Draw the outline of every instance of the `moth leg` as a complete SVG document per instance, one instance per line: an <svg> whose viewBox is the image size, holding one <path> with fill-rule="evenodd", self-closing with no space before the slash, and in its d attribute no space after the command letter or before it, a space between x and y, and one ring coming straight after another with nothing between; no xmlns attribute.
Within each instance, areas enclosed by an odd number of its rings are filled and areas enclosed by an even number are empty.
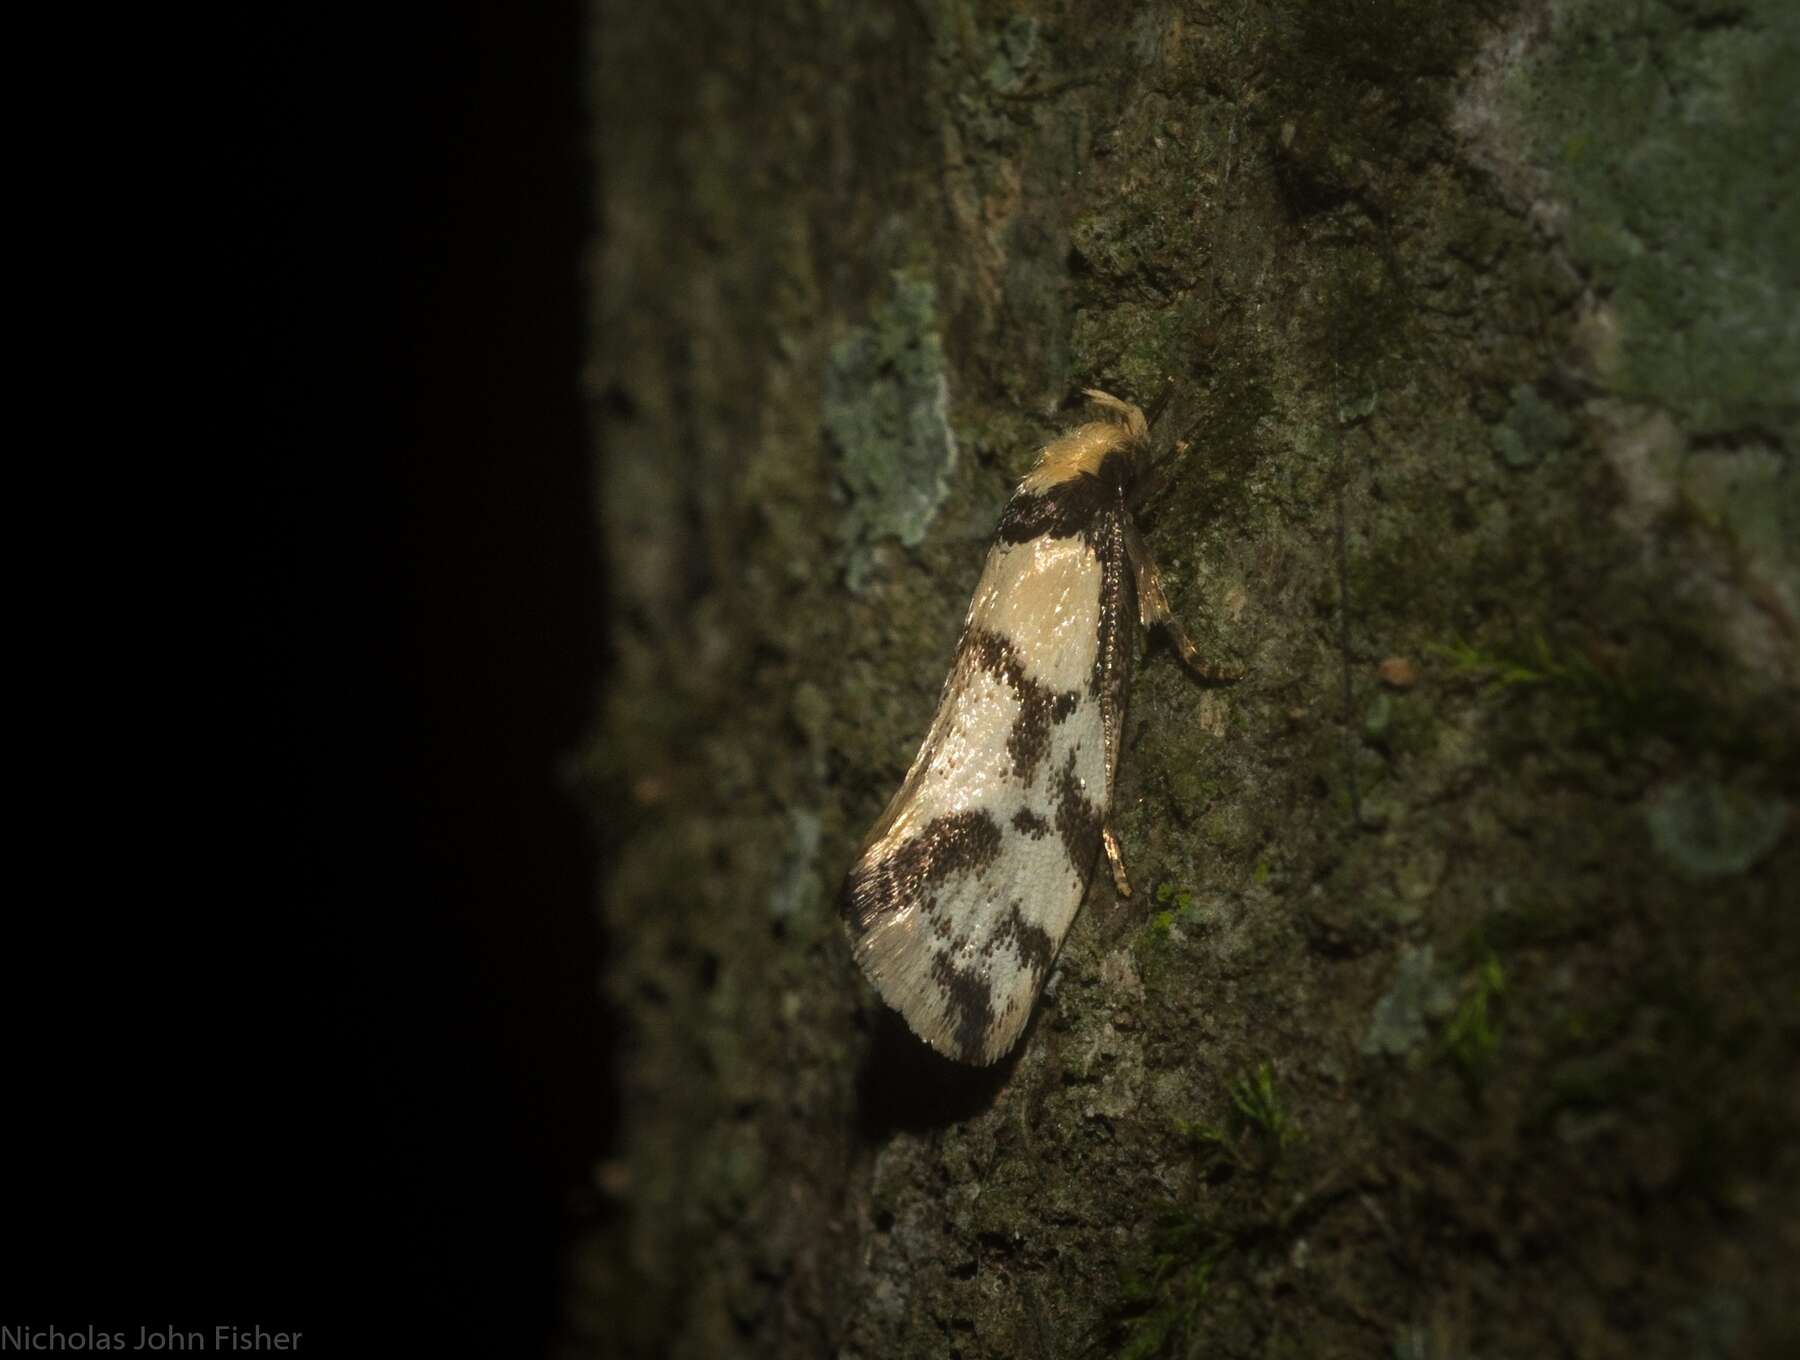
<svg viewBox="0 0 1800 1360"><path fill-rule="evenodd" d="M1131 890L1127 876L1118 839L1108 819L1102 826L1102 842L1116 889L1120 897L1131 897Z"/></svg>
<svg viewBox="0 0 1800 1360"><path fill-rule="evenodd" d="M1162 586L1160 572L1133 525L1127 539L1127 550L1135 576L1141 624L1146 629L1159 625L1167 631L1183 663L1200 679L1216 682L1228 682L1242 679L1242 673L1203 660L1196 645L1171 607Z"/></svg>
<svg viewBox="0 0 1800 1360"><path fill-rule="evenodd" d="M1163 591L1156 565L1151 561L1140 579L1139 589L1144 615L1143 626L1161 625L1168 633L1183 663L1200 679L1217 682L1230 682L1242 679L1242 673L1203 659L1196 645L1179 618L1172 610Z"/></svg>

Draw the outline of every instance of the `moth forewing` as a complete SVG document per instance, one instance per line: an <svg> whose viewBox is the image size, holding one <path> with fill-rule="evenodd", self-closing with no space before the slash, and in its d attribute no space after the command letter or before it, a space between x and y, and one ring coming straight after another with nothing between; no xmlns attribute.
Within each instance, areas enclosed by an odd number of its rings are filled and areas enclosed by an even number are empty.
<svg viewBox="0 0 1800 1360"><path fill-rule="evenodd" d="M1175 622L1130 511L1148 455L1148 425L1136 405L1091 389L1087 394L1109 418L1079 426L1048 445L1008 502L988 554L937 712L906 778L866 840L845 884L842 905L856 960L881 995L933 1049L962 1062L989 1065L1010 1050L1023 1030L1078 907L1103 844L1121 894L1130 890L1109 820L1138 624L1167 623L1191 665L1193 646Z"/></svg>

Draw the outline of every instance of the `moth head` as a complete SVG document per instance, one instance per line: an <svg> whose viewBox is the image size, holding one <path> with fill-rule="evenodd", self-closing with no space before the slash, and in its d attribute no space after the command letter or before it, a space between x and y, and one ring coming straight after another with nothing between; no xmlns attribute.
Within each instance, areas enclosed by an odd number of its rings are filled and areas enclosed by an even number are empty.
<svg viewBox="0 0 1800 1360"><path fill-rule="evenodd" d="M1021 484L1020 491L1042 494L1085 475L1118 481L1125 490L1135 481L1140 464L1148 464L1149 425L1142 410L1134 404L1097 389L1084 389L1084 394L1103 418L1077 426L1044 448L1037 465Z"/></svg>

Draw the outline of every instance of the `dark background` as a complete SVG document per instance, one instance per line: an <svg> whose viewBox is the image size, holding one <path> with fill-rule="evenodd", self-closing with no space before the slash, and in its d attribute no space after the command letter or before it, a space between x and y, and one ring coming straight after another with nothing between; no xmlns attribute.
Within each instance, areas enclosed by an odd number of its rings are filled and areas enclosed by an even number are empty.
<svg viewBox="0 0 1800 1360"><path fill-rule="evenodd" d="M209 33L203 83L155 77L141 107L155 138L122 116L125 224L96 234L128 242L157 280L141 365L159 394L118 479L93 473L74 516L106 554L57 565L83 604L47 612L44 653L60 716L44 726L99 734L34 795L76 834L34 847L52 871L16 910L46 930L10 958L11 1106L23 1112L8 1190L13 1248L2 1324L69 1331L248 1327L305 1332L303 1354L350 1353L385 1337L452 1354L539 1354L557 1322L561 1252L571 1226L597 1211L587 1187L615 1119L594 899L595 851L563 776L603 682L603 583L578 389L591 154L582 137L580 6L434 7L428 15L259 16L253 29Z"/></svg>

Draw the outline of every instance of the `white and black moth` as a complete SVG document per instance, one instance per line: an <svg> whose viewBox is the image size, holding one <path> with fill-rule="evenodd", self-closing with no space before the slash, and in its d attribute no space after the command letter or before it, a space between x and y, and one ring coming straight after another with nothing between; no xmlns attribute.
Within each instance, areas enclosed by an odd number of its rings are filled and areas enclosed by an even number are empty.
<svg viewBox="0 0 1800 1360"><path fill-rule="evenodd" d="M1138 626L1165 625L1184 661L1204 678L1230 678L1200 663L1193 643L1170 610L1158 573L1134 522L1134 512L1154 487L1147 422L1137 405L1089 389L1106 419L1082 425L1050 443L1007 503L986 561L934 719L903 783L865 840L844 887L842 907L856 960L881 995L934 1050L968 1064L990 1065L1011 1049L1024 1028L1104 847L1121 896L1130 891L1110 815Z"/></svg>

